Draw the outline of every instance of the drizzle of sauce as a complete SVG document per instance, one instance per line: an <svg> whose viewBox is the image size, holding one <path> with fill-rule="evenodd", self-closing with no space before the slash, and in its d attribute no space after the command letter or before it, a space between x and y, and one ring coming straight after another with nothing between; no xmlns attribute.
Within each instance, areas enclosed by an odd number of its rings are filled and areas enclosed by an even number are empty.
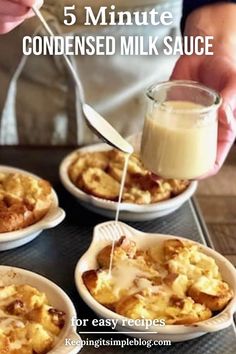
<svg viewBox="0 0 236 354"><path fill-rule="evenodd" d="M123 191L124 193L125 182L127 174L128 166L130 155L131 154L125 154L124 166L123 169L120 187L119 196L118 200L116 213L115 220L115 225L118 226L120 211L122 201ZM114 254L115 242L116 241L113 237L112 242L112 246L110 258L109 272L108 274L110 279L112 270L113 258Z"/></svg>
<svg viewBox="0 0 236 354"><path fill-rule="evenodd" d="M116 213L115 222L118 223L119 219L120 209L122 201L123 191L124 193L125 182L127 174L128 165L130 156L130 154L126 154L125 157L124 165L122 175L121 183L120 187L119 198L118 200Z"/></svg>

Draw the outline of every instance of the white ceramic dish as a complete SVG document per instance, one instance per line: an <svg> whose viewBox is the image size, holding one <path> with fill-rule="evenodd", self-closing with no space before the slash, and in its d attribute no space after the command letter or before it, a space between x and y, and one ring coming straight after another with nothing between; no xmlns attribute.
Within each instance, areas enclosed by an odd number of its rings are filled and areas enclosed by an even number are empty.
<svg viewBox="0 0 236 354"><path fill-rule="evenodd" d="M109 150L109 146L105 144L98 144L86 147L77 150L68 155L62 162L60 166L60 178L65 188L77 199L81 205L90 210L101 215L111 218L114 218L117 210L117 202L109 201L89 195L78 188L72 183L68 175L68 168L75 159L78 152L91 152ZM168 200L148 205L139 205L128 203L121 203L120 219L128 221L139 221L150 220L170 214L182 206L182 204L192 197L196 190L198 183L194 181L190 183L189 187L184 192L177 196Z"/></svg>
<svg viewBox="0 0 236 354"><path fill-rule="evenodd" d="M72 327L70 319L73 317L76 317L76 311L73 304L70 299L62 289L52 282L46 278L42 276L24 269L7 266L0 266L0 273L1 285L22 284L27 284L32 286L36 288L40 291L45 293L47 296L50 304L54 307L65 312L66 316L66 322L64 327L56 343L54 348L48 353L53 354L75 354L79 352L81 348L80 346L74 347L63 345L66 338L73 340L81 340L80 336L76 333L75 328Z"/></svg>
<svg viewBox="0 0 236 354"><path fill-rule="evenodd" d="M53 199L52 204L48 212L41 220L34 224L30 226L23 229L12 232L0 233L0 251L3 251L19 247L31 241L37 237L43 230L53 228L63 221L65 217L65 213L63 209L59 208L58 203L58 198L56 192L52 189L52 195ZM24 174L32 176L38 179L39 177L23 170L7 166L0 165L0 172L7 173L15 173L15 172Z"/></svg>
<svg viewBox="0 0 236 354"><path fill-rule="evenodd" d="M85 271L97 268L96 256L101 249L112 242L112 238L119 239L122 234L130 239L134 240L139 248L151 246L170 238L177 238L182 239L184 238L174 236L158 234L149 234L138 231L123 223L117 224L113 221L101 224L95 227L92 242L88 250L79 261L76 267L75 274L75 280L78 291L80 295L85 302L99 317L117 319L119 324L117 330L123 332L137 332L131 336L139 337L145 339L159 340L163 339L170 340L174 342L184 341L199 337L209 332L215 332L230 326L233 322L233 314L236 310L236 271L232 264L225 258L214 250L203 245L200 245L203 252L208 255L214 258L218 265L224 280L228 282L234 292L234 297L223 311L210 319L191 325L167 325L164 327L151 327L148 331L144 328L138 327L120 326L123 317L106 308L97 302L88 291L82 280L82 275ZM149 332L159 332L153 334Z"/></svg>

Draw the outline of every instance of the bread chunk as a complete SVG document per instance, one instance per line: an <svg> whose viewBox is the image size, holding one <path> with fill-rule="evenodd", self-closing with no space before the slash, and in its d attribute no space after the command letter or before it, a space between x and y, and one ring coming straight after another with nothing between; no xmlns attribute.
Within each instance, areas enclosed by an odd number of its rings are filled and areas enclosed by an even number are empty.
<svg viewBox="0 0 236 354"><path fill-rule="evenodd" d="M114 252L114 264L118 261L122 259L129 258L133 258L136 252L136 245L135 243L131 241L126 239L125 237L121 237L121 239L115 243ZM110 264L110 260L112 248L112 245L109 245L104 248L98 253L97 258L98 263L101 268L108 269Z"/></svg>
<svg viewBox="0 0 236 354"><path fill-rule="evenodd" d="M110 200L117 200L119 196L120 186L120 184L114 179L105 172L102 170L98 168L89 168L89 169L85 171L82 175L82 179L84 187L88 193L92 194L97 197Z"/></svg>
<svg viewBox="0 0 236 354"><path fill-rule="evenodd" d="M233 296L232 290L229 287L227 283L217 279L210 279L204 276L203 276L188 289L188 295L192 297L194 301L204 305L213 311L221 311L226 306Z"/></svg>
<svg viewBox="0 0 236 354"><path fill-rule="evenodd" d="M108 167L109 159L109 151L102 151L104 152L82 153L78 153L75 159L71 165L70 166L68 171L70 178L71 179L73 183L77 184L83 172L87 170L88 168L93 167L99 168L103 170L104 170Z"/></svg>
<svg viewBox="0 0 236 354"><path fill-rule="evenodd" d="M68 173L70 178L74 185L85 192L97 197L113 201L117 201L118 196L117 189L120 185L123 173L125 160L125 154L115 149L106 151L78 153L74 160L68 168ZM151 173L143 166L140 156L136 154L132 154L129 159L128 164L127 173L125 181L125 192L124 190L122 201L128 203L142 205L146 205L167 200L183 192L189 186L189 181L184 180L158 179L154 180ZM91 181L91 171L96 172L96 178L101 178L104 183L108 185L107 190L101 188L102 184L98 187L94 180Z"/></svg>
<svg viewBox="0 0 236 354"><path fill-rule="evenodd" d="M56 342L56 340L65 324L65 313L49 305L46 294L27 284L15 285L9 285L0 287L0 310L1 314L0 319L0 354L46 354L52 349Z"/></svg>
<svg viewBox="0 0 236 354"><path fill-rule="evenodd" d="M99 272L94 270L90 270L92 271L88 271L83 274L83 281L86 286L94 298L100 303L109 308L113 308L114 304L119 300L119 294L113 293L111 283L110 285L109 280L106 272Z"/></svg>
<svg viewBox="0 0 236 354"><path fill-rule="evenodd" d="M111 264L111 256L112 244L108 245L100 250L97 255L98 269L90 270L84 273L82 277L85 285L95 300L124 317L135 319L163 320L169 325L189 325L206 320L214 316L215 312L222 311L233 297L233 291L223 279L218 266L214 258L205 254L201 245L184 239L170 238L162 242L152 243L149 247L145 247L145 242L141 241L139 249L134 239L123 236L115 243L113 256Z"/></svg>
<svg viewBox="0 0 236 354"><path fill-rule="evenodd" d="M11 173L2 175L0 182L0 233L10 232L22 229L39 221L48 211L52 203L51 185L46 181L34 178L33 176L26 175L19 173Z"/></svg>

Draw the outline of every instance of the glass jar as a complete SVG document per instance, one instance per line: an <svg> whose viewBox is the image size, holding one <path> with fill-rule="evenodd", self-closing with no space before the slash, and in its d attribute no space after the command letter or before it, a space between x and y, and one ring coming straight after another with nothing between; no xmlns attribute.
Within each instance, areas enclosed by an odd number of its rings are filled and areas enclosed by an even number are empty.
<svg viewBox="0 0 236 354"><path fill-rule="evenodd" d="M217 147L218 123L218 110L221 104L222 100L219 94L213 90L196 82L188 81L168 81L152 86L147 92L148 101L147 112L142 136L141 151L141 158L146 168L159 176L166 178L189 179L195 179L205 174L213 168L216 159Z"/></svg>

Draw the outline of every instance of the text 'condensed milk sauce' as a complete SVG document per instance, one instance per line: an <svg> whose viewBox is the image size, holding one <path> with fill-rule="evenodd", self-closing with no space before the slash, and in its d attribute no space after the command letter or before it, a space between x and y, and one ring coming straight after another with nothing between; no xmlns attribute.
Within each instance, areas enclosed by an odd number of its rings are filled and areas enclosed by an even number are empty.
<svg viewBox="0 0 236 354"><path fill-rule="evenodd" d="M203 119L201 119L201 109L206 107L195 103L184 101L168 101L163 104L158 105L154 108L151 114L146 117L142 139L141 156L143 162L146 168L160 176L165 178L188 179L193 179L201 176L208 172L213 166L216 158L217 142L217 134L218 126L215 111L210 113L205 114Z"/></svg>

